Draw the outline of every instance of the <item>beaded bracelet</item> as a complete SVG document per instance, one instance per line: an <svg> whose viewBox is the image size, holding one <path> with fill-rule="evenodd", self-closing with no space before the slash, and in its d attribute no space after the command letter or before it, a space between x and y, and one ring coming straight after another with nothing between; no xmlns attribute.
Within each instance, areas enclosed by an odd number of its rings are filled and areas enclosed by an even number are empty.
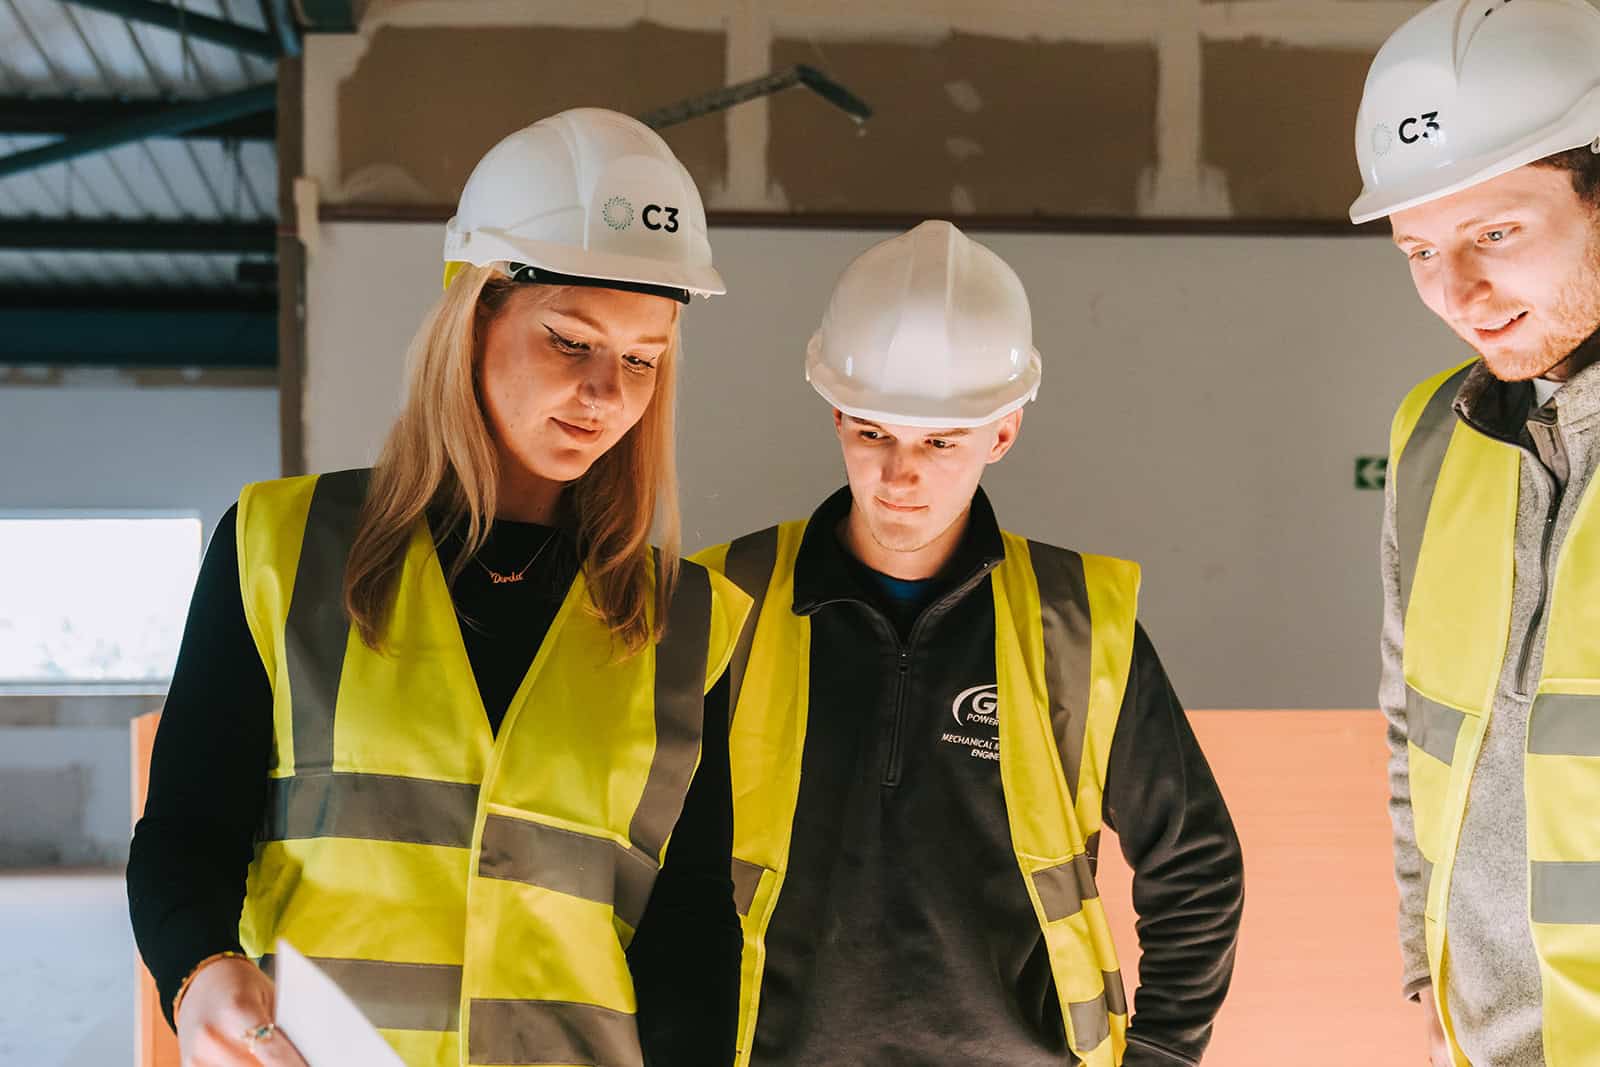
<svg viewBox="0 0 1600 1067"><path fill-rule="evenodd" d="M191 984L201 971L210 964L220 960L229 958L248 959L246 955L240 952L231 950L216 953L201 960L185 977L173 999L172 1017L176 1021L181 1003Z"/></svg>

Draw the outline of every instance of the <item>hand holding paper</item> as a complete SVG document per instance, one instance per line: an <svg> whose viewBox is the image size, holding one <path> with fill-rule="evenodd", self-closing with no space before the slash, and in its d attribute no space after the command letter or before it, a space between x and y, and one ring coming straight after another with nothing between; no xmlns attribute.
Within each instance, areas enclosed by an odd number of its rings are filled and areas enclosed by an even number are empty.
<svg viewBox="0 0 1600 1067"><path fill-rule="evenodd" d="M275 961L277 1025L299 1051L309 1067L406 1067L399 1057L338 985L289 943L279 939Z"/></svg>

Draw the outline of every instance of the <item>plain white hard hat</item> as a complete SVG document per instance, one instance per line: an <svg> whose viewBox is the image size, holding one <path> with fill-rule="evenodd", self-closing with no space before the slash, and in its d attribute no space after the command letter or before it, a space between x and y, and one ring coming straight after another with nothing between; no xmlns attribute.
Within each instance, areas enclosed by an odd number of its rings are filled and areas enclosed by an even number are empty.
<svg viewBox="0 0 1600 1067"><path fill-rule="evenodd" d="M714 295L727 291L713 264L703 204L691 176L658 133L627 115L603 109L582 108L560 112L505 137L479 161L465 184L455 216L447 223L443 260L480 266L503 262L525 265L549 274Z"/></svg>
<svg viewBox="0 0 1600 1067"><path fill-rule="evenodd" d="M874 421L923 427L970 427L983 425L1023 406L1037 395L1041 374L1041 358L1033 345L1030 308L1020 279L997 255L944 221L928 221L863 253L847 267L836 284L820 328L811 338L807 351L806 378L825 399L845 414Z"/></svg>
<svg viewBox="0 0 1600 1067"><path fill-rule="evenodd" d="M1454 193L1555 153L1594 143L1600 134L1600 12L1584 0L1438 0L1401 26L1380 49L1369 71L1356 124L1356 151L1365 188L1349 210L1353 222L1362 223Z"/></svg>

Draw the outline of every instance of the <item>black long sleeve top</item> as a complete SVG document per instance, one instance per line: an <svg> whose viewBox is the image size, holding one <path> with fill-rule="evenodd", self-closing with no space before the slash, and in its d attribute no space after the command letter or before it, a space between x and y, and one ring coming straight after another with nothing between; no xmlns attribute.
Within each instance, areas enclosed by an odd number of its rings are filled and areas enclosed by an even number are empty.
<svg viewBox="0 0 1600 1067"><path fill-rule="evenodd" d="M220 951L239 951L239 921L266 796L273 718L272 689L244 617L236 543L236 507L220 521L202 565L153 753L147 803L131 844L127 878L131 919L139 949L156 982L169 1022L176 989L199 961ZM702 755L664 865L627 955L637 994L641 1041L650 1067L700 1066L731 1063L737 1011L741 936L730 883L732 816L727 742L728 694L726 678L707 697ZM569 536L548 526L495 521L488 542L451 587L465 646L492 727L497 731L577 569L577 552ZM484 566L505 573L521 569L534 559L521 583L493 584ZM446 571L463 546L449 534L438 545Z"/></svg>
<svg viewBox="0 0 1600 1067"><path fill-rule="evenodd" d="M795 563L794 610L811 618L809 709L796 814L781 894L765 935L766 960L751 1059L755 1067L877 1063L1071 1065L1056 987L1031 899L1018 869L1000 774L998 720L974 712L973 694L994 691L996 626L990 572L1006 558L999 527L985 494L977 493L964 540L943 573L925 583L897 582L866 570L841 544L836 531L852 505L846 488L814 513ZM1200 1061L1231 978L1243 897L1242 854L1224 800L1149 637L1139 626L1104 783L1102 812L1133 872L1132 894L1142 952L1124 1067L1187 1067Z"/></svg>

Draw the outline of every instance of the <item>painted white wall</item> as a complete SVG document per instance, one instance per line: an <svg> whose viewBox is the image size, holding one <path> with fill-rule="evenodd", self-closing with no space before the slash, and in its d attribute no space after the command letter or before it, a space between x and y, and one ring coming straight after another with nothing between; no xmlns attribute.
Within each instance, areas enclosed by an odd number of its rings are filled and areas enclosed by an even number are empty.
<svg viewBox="0 0 1600 1067"><path fill-rule="evenodd" d="M152 387L67 385L58 387L0 386L0 509L151 509L196 511L202 516L207 536L246 482L279 476L279 391L270 387Z"/></svg>
<svg viewBox="0 0 1600 1067"><path fill-rule="evenodd" d="M1028 408L1020 445L985 481L1005 526L1038 539L1138 560L1145 565L1143 617L1185 701L1192 707L1370 707L1375 699L1380 601L1375 562L1382 493L1353 489L1355 456L1385 453L1390 417L1409 384L1470 354L1418 304L1401 258L1386 241L1367 239L979 234L1019 271L1032 300L1045 377L1039 401ZM827 409L803 381L803 349L840 269L884 234L792 230L722 230L712 236L731 295L689 309L679 439L687 546L702 547L784 518L802 516L844 479ZM403 352L438 287L438 226L346 223L322 227L323 245L309 265L306 437L311 470L370 463L401 397Z"/></svg>

